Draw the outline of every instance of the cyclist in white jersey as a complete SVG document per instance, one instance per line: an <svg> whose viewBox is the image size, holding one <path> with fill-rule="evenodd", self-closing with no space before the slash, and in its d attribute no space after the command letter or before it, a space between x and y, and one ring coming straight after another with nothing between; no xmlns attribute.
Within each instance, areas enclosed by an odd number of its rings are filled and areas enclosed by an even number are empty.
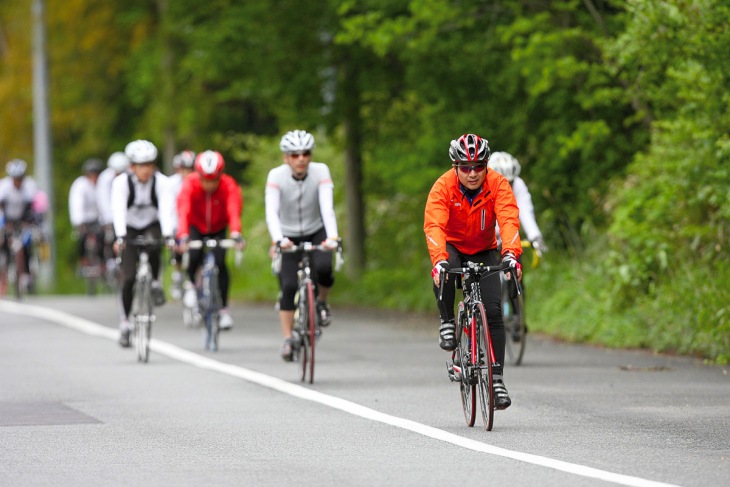
<svg viewBox="0 0 730 487"><path fill-rule="evenodd" d="M194 166L196 155L194 151L186 150L176 154L173 158L173 167L176 172L169 177L171 190L176 201L181 190L183 181L186 177L194 171ZM172 274L172 283L171 294L173 299L178 300L182 299L182 293L184 278L181 268L182 256L178 251L173 254L173 262L174 268ZM177 214L175 214L175 231L177 228ZM176 231L172 234L178 233Z"/></svg>
<svg viewBox="0 0 730 487"><path fill-rule="evenodd" d="M96 232L98 241L103 243L103 232L98 225L99 219L98 201L96 187L99 175L102 170L102 163L100 159L92 158L85 161L83 165L83 175L76 178L70 187L68 199L70 220L75 232L79 239L79 257L82 261L85 259L87 238L90 232ZM98 250L99 257L103 257L103 248L99 245Z"/></svg>
<svg viewBox="0 0 730 487"><path fill-rule="evenodd" d="M120 292L120 345L125 348L130 346L129 336L132 328L129 321L129 314L131 310L139 249L132 245L125 245L125 241L130 241L140 236L161 240L171 238L173 230L175 205L167 176L157 171L155 165L158 153L157 148L148 140L135 140L126 146L125 153L131 162L130 173L123 173L116 177L112 184L112 197L111 202L114 229L116 234L115 251L121 254L122 285ZM157 306L164 304L165 300L159 278L161 263L161 246L149 251L149 260L153 275L152 290L153 298Z"/></svg>
<svg viewBox="0 0 730 487"><path fill-rule="evenodd" d="M302 242L322 244L333 250L338 247L338 233L333 201L333 184L328 166L323 163L311 161L314 139L312 135L301 129L285 133L280 142L284 163L269 172L265 192L266 221L273 244L285 249ZM281 293L278 302L280 323L284 341L280 351L282 358L291 362L293 355L292 332L295 306L294 301L297 286L298 254L284 253L279 277ZM328 326L332 320L327 300L331 288L334 282L332 256L324 252L314 252L313 263L318 290L317 310L320 326Z"/></svg>
<svg viewBox="0 0 730 487"><path fill-rule="evenodd" d="M111 190L113 180L119 175L127 172L130 164L129 159L124 152L118 151L111 154L107 161L107 168L100 173L96 184L97 200L97 204L99 212L99 221L102 226L104 234L104 253L109 256L113 254L110 250L114 242L113 217L111 206ZM116 259L109 257L106 263L107 272L113 274L117 267Z"/></svg>
<svg viewBox="0 0 730 487"><path fill-rule="evenodd" d="M541 232L536 220L531 194L526 184L523 179L519 177L521 167L517 159L508 153L504 152L495 152L490 157L488 163L488 167L503 175L510 182L519 210L520 227L524 231L527 238L535 249L543 252L547 251L547 247L545 243Z"/></svg>
<svg viewBox="0 0 730 487"><path fill-rule="evenodd" d="M33 209L33 203L39 192L39 189L35 180L26 174L27 170L27 163L21 159L13 159L6 164L7 177L0 180L0 211L3 215L5 231L19 231L38 223L38 217ZM30 267L31 253L33 249L31 238L23 238L23 243L25 260L23 277L31 280ZM9 239L5 239L0 250L10 256ZM31 287L33 282L26 282L23 287Z"/></svg>

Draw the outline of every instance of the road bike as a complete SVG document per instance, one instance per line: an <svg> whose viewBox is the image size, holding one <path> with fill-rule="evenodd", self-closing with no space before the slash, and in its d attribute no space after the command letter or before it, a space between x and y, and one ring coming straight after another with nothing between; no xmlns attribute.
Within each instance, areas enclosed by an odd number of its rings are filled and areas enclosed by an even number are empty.
<svg viewBox="0 0 730 487"><path fill-rule="evenodd" d="M524 293L518 293L513 280L506 279L505 274L500 274L502 294L501 298L503 318L506 336L506 359L512 365L519 366L522 362L526 346L526 335L527 331L526 322L526 314L524 300ZM535 247L528 241L522 240L522 249L533 248L531 268L536 268L539 264L542 253L540 247Z"/></svg>
<svg viewBox="0 0 730 487"><path fill-rule="evenodd" d="M154 312L154 301L152 293L152 287L153 277L151 265L149 261L149 253L158 249L162 244L162 240L143 236L138 236L125 244L137 247L139 252L137 262L133 303L133 335L138 361L147 363L149 359L149 354L152 326L156 319Z"/></svg>
<svg viewBox="0 0 730 487"><path fill-rule="evenodd" d="M84 234L80 237L84 239L84 254L79 264L79 273L86 281L86 287L87 295L91 296L96 294L100 282L105 273L105 264L102 259L101 255L102 249L100 248L103 244L100 237L101 227L97 224L88 226Z"/></svg>
<svg viewBox="0 0 730 487"><path fill-rule="evenodd" d="M331 249L321 245L316 245L310 242L303 242L286 249L277 248L277 254L272 265L276 274L280 269L281 253L301 253L297 275L298 279L298 286L295 297L294 327L292 331L294 361L300 361L301 369L301 381L312 383L314 378L316 344L321 334L321 330L316 309L316 286L311 266L312 256L315 251L330 252L335 252L335 271L339 271L344 263L340 241L336 249Z"/></svg>
<svg viewBox="0 0 730 487"><path fill-rule="evenodd" d="M205 324L204 333L204 348L215 353L219 348L220 316L222 305L221 291L219 285L219 269L215 261L215 254L213 250L217 248L227 249L240 246L239 242L233 239L223 239L208 238L201 240L194 240L189 242L188 249L203 249L204 254L201 268L196 280L196 292L198 297L197 310L183 306L183 319L186 325L190 326L200 319ZM242 260L242 249L238 248L235 255L235 265L239 266ZM185 270L189 263L189 252L184 253L182 266Z"/></svg>
<svg viewBox="0 0 730 487"><path fill-rule="evenodd" d="M488 266L479 263L465 262L462 267L449 269L448 273L462 280L463 300L459 302L456 320L456 347L452 354L452 363L446 365L451 381L459 382L462 406L466 422L469 427L474 426L476 415L476 392L478 388L483 423L486 430L490 432L493 426L495 403L492 368L497 365L485 309L481 299L480 280L497 272L512 273L512 280L517 280L512 268L506 261L498 265ZM441 299L446 275L441 277L441 284L438 298ZM516 283L516 289L521 293L520 284Z"/></svg>

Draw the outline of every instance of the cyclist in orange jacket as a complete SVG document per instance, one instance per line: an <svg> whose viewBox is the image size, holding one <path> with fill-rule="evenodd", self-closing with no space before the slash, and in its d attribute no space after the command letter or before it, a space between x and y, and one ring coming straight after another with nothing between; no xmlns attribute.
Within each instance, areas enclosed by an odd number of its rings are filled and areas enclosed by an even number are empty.
<svg viewBox="0 0 730 487"><path fill-rule="evenodd" d="M424 230L433 267L432 278L441 320L440 331L440 348L452 352L456 346L455 316L454 312L455 294L455 280L448 277L444 284L442 300L437 300L442 272L454 267L461 267L465 261L479 262L488 265L497 265L501 261L509 262L516 270L517 275L521 277L521 268L517 260L521 253L519 210L508 180L496 171L487 169L490 152L487 140L475 134L466 134L450 142L449 154L454 166L436 181L429 193L425 209ZM499 409L505 409L512 404L503 380L503 369L506 340L501 307L500 279L498 273L481 279L482 300L487 315L497 363L493 368L495 405ZM495 223L500 226L503 242L501 256L498 250Z"/></svg>

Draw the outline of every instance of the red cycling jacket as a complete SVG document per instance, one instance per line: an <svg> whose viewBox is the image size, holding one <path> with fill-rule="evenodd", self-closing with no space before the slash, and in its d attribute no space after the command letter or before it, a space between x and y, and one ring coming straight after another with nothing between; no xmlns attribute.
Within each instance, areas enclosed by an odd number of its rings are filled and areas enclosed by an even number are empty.
<svg viewBox="0 0 730 487"><path fill-rule="evenodd" d="M226 174L222 175L217 189L211 193L207 193L203 190L198 173L192 173L184 179L177 201L178 226L177 233L178 238L189 235L191 226L196 228L204 235L216 233L228 227L230 232L236 232L241 233L241 216L243 205L243 200L239 186L233 178Z"/></svg>
<svg viewBox="0 0 730 487"><path fill-rule="evenodd" d="M458 177L455 169L451 169L437 180L429 193L425 209L424 230L431 259L434 265L441 260L448 260L447 242L453 244L462 254L471 255L483 251L497 248L495 224L499 223L502 240L502 255L509 251L519 258L522 252L519 234L519 210L511 187L506 178L492 169L488 169L481 191L474 199L471 204L460 188Z"/></svg>

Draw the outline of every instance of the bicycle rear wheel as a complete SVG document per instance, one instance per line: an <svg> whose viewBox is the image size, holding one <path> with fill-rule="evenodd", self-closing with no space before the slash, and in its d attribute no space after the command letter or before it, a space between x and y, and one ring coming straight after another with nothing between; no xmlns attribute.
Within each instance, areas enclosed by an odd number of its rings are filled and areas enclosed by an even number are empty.
<svg viewBox="0 0 730 487"><path fill-rule="evenodd" d="M483 422L486 430L491 431L493 425L494 411L495 409L494 402L492 368L492 347L491 336L489 332L486 314L483 304L477 303L472 323L476 330L477 353L479 364L477 375L480 403Z"/></svg>
<svg viewBox="0 0 730 487"><path fill-rule="evenodd" d="M471 330L467 325L466 314L463 302L459 303L457 318L457 348L453 356L454 366L460 367L460 393L464 416L466 423L470 428L474 426L476 415L476 386L473 380L473 374L475 370L471 363L472 355L470 348L472 341L470 335Z"/></svg>
<svg viewBox="0 0 730 487"><path fill-rule="evenodd" d="M138 361L147 363L149 359L149 344L151 336L151 329L153 317L152 308L151 289L151 282L148 278L137 282L136 296L137 306L135 315L134 332L135 347L137 352Z"/></svg>
<svg viewBox="0 0 730 487"><path fill-rule="evenodd" d="M506 358L510 364L517 366L521 364L524 355L526 343L526 327L524 302L522 293L511 299L510 296L511 281L507 281L503 287L502 300L503 317L506 336Z"/></svg>

